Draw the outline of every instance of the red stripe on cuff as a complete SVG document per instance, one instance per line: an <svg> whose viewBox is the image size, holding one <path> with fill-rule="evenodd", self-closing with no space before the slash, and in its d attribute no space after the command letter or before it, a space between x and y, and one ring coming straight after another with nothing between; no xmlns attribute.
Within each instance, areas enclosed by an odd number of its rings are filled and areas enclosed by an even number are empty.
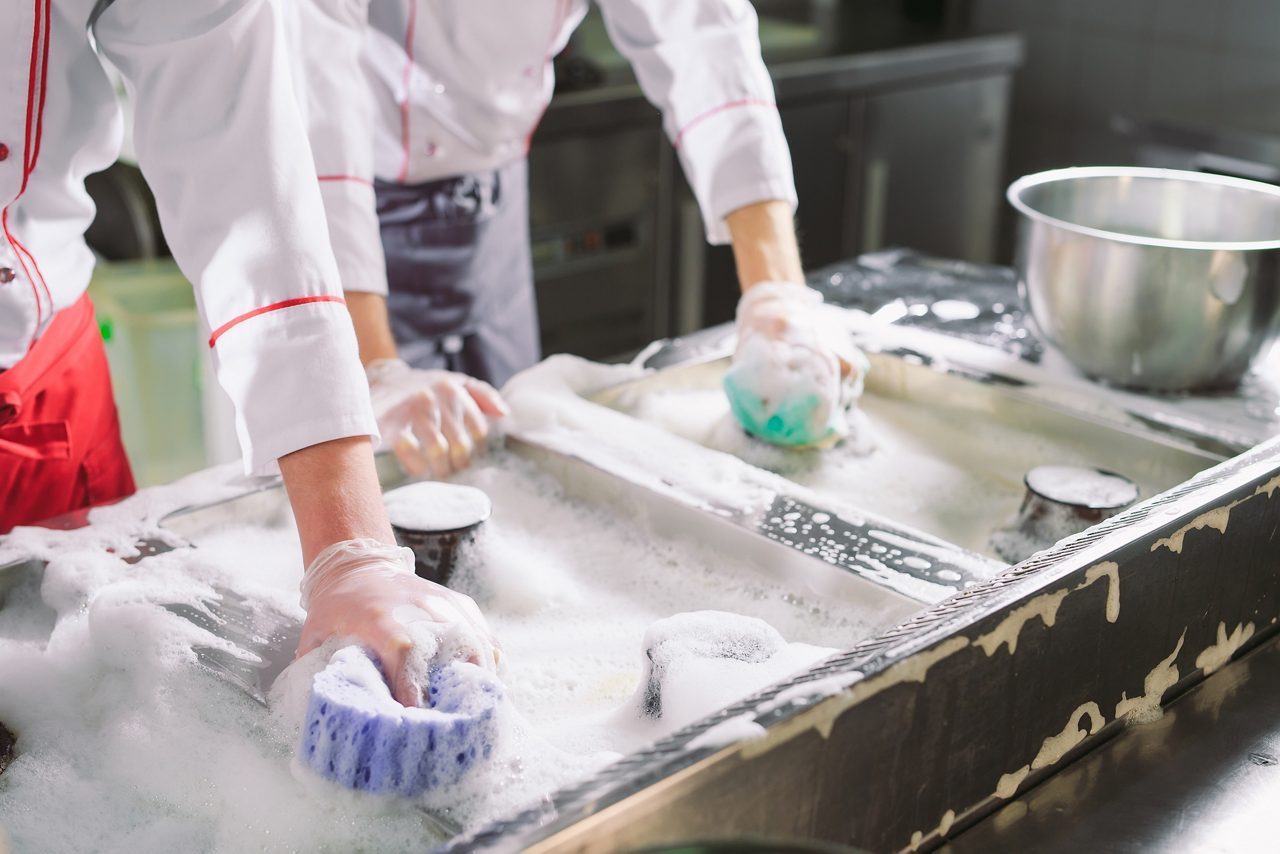
<svg viewBox="0 0 1280 854"><path fill-rule="evenodd" d="M322 182L345 181L349 181L358 183L372 187L373 183L372 180L356 176L348 175L318 175L317 180Z"/></svg>
<svg viewBox="0 0 1280 854"><path fill-rule="evenodd" d="M678 149L681 145L684 137L687 133L706 120L720 113L733 109L748 107L765 107L777 110L777 106L775 102L762 99L742 99L720 105L705 112L688 122L678 133L673 144Z"/></svg>
<svg viewBox="0 0 1280 854"><path fill-rule="evenodd" d="M240 315L225 323L213 331L208 343L210 348L214 347L218 339L228 330L246 320L274 311L304 304L324 302L331 302L345 304L344 298L340 296L328 295L320 295L318 296L301 297L286 300L255 309Z"/></svg>

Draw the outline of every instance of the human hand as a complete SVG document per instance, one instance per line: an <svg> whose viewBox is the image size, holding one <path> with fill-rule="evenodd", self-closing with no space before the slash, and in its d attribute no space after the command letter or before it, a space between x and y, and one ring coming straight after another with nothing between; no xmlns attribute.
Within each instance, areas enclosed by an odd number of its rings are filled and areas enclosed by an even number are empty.
<svg viewBox="0 0 1280 854"><path fill-rule="evenodd" d="M735 416L748 433L776 444L794 446L825 446L834 443L849 432L845 412L860 393L868 364L864 355L853 345L847 333L837 328L823 308L821 294L805 286L788 283L764 283L750 288L739 303L736 320L738 341L731 367L723 383Z"/></svg>
<svg viewBox="0 0 1280 854"><path fill-rule="evenodd" d="M308 611L297 654L303 656L333 637L354 638L379 660L395 700L406 706L422 705L427 667L413 665L434 659L461 659L495 671L501 649L478 608L471 598L414 575L412 551L370 539L338 541L321 552L306 570L301 585L303 607Z"/></svg>
<svg viewBox="0 0 1280 854"><path fill-rule="evenodd" d="M490 432L489 418L501 418L509 411L498 392L490 385L462 374L447 371L414 369L400 359L379 359L366 367L374 413L385 445L390 447L410 475L442 478L467 467L473 455L484 448Z"/></svg>

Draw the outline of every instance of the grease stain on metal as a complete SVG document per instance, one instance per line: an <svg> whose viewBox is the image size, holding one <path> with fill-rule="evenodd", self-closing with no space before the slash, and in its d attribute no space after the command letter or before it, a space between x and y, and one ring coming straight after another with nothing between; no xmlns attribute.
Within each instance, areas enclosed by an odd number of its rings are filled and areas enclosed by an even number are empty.
<svg viewBox="0 0 1280 854"><path fill-rule="evenodd" d="M1160 719L1163 715L1161 700L1165 692L1178 682L1179 670L1174 662L1181 650L1185 641L1186 633L1185 628L1172 653L1158 664L1144 679L1144 694L1131 699L1124 692L1116 707L1115 716L1117 720L1123 719L1127 724L1137 724L1150 723Z"/></svg>
<svg viewBox="0 0 1280 854"><path fill-rule="evenodd" d="M1071 750L1081 744L1087 736L1095 735L1102 729L1106 721L1097 703L1092 701L1080 705L1072 714L1062 732L1045 740L1040 751L1031 763L1031 770L1038 770L1057 763ZM1087 719L1089 727L1087 733L1080 725Z"/></svg>
<svg viewBox="0 0 1280 854"><path fill-rule="evenodd" d="M1240 624L1228 635L1225 623L1220 621L1217 634L1217 643L1203 650L1195 660L1196 667L1202 669L1207 676L1228 662L1231 658L1255 633L1254 623Z"/></svg>
<svg viewBox="0 0 1280 854"><path fill-rule="evenodd" d="M765 754L812 729L816 730L824 739L829 737L836 720L848 709L893 686L909 682L923 683L929 670L937 663L969 646L969 639L962 637L951 637L933 648L925 650L898 662L882 673L854 684L842 692L769 729L766 738L742 745L741 758L749 759Z"/></svg>
<svg viewBox="0 0 1280 854"><path fill-rule="evenodd" d="M1106 577L1109 582L1105 616L1109 623L1114 623L1118 620L1120 611L1120 597L1119 564L1113 561L1106 561L1089 568L1086 572L1084 582L1075 589L1079 590L1089 586L1100 578Z"/></svg>

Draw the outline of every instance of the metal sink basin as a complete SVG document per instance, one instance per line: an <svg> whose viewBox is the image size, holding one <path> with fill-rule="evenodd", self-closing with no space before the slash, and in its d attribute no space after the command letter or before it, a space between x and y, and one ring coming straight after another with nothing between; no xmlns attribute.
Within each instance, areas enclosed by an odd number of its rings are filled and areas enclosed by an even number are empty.
<svg viewBox="0 0 1280 854"><path fill-rule="evenodd" d="M862 415L853 436L827 452L780 449L746 436L734 423L720 385L729 362L726 356L662 369L592 396L592 400L786 477L826 499L870 511L973 552L995 557L989 537L1013 518L1025 494L1024 474L1040 465L1084 466L1120 473L1139 485L1142 500L1173 487L1222 460L1211 452L1180 444L1158 434L1101 423L1092 413L1073 412L1069 406L1050 406L1041 398L1022 393L1016 381L946 372L906 352L869 353L872 365L860 407Z"/></svg>

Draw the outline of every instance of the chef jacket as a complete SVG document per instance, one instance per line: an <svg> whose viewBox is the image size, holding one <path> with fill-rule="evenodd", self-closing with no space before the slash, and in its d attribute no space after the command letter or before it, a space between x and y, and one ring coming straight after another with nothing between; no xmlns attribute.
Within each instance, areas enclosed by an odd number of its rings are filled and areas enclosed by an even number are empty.
<svg viewBox="0 0 1280 854"><path fill-rule="evenodd" d="M114 0L87 32L95 0L2 0L0 30L6 41L0 64L0 369L16 365L58 312L74 304L87 287L95 260L82 237L95 212L82 179L115 161L123 128L115 94L93 46L119 70L135 108L134 135L140 166L156 197L160 218L177 264L192 283L220 382L236 405L237 429L248 472L269 473L280 456L326 440L377 433L350 319L346 312L304 126L297 105L277 9L267 0Z"/></svg>
<svg viewBox="0 0 1280 854"><path fill-rule="evenodd" d="M588 0L299 0L293 4L304 103L324 196L332 241L346 289L385 293L387 288L374 211L372 177L409 184L500 168L526 155L532 135L551 98L554 86L552 60L587 13ZM646 97L662 110L664 124L702 211L708 241L719 244L730 241L725 216L740 207L770 199L797 204L790 158L777 109L772 83L761 57L756 13L748 0L597 0L614 44L631 63ZM364 76L349 73L362 57Z"/></svg>

